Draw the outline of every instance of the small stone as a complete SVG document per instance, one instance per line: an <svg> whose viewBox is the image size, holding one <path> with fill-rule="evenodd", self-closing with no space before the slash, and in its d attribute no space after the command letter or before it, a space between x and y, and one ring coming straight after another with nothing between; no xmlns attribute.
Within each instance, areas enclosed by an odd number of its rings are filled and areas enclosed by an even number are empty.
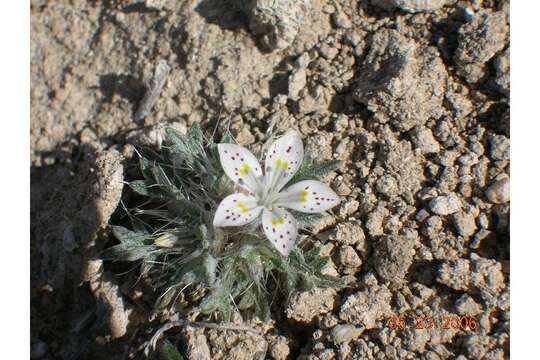
<svg viewBox="0 0 540 360"><path fill-rule="evenodd" d="M463 294L456 302L455 306L458 314L464 316L472 316L480 314L482 312L482 308L479 304L475 302L473 298L466 294Z"/></svg>
<svg viewBox="0 0 540 360"><path fill-rule="evenodd" d="M384 175L378 179L376 184L376 188L378 192L382 194L387 196L391 196L396 194L398 190L398 185L397 181L394 176L388 175Z"/></svg>
<svg viewBox="0 0 540 360"><path fill-rule="evenodd" d="M459 212L452 214L452 219L457 231L461 235L465 237L469 237L473 235L477 228L474 216L472 214L464 212Z"/></svg>
<svg viewBox="0 0 540 360"><path fill-rule="evenodd" d="M412 13L425 12L432 12L437 10L448 4L455 3L456 0L371 0L371 4L379 7L385 10L389 11L398 8L404 11Z"/></svg>
<svg viewBox="0 0 540 360"><path fill-rule="evenodd" d="M339 243L345 245L353 245L365 241L365 235L363 230L359 221L352 221L340 223L336 226L335 231L336 232L330 237L334 239Z"/></svg>
<svg viewBox="0 0 540 360"><path fill-rule="evenodd" d="M496 181L489 186L485 193L487 198L489 202L496 204L500 204L505 203L510 201L510 178L504 178L504 179Z"/></svg>
<svg viewBox="0 0 540 360"><path fill-rule="evenodd" d="M429 204L429 207L432 212L438 215L448 215L452 214L456 212L461 208L461 204L459 199L456 194L452 193L447 196L439 196L432 199Z"/></svg>
<svg viewBox="0 0 540 360"><path fill-rule="evenodd" d="M381 320L390 315L392 311L390 304L392 297L391 293L386 286L380 286L374 285L363 291L350 295L342 306L339 315L340 319L351 324L363 325L367 329L375 328L377 321Z"/></svg>
<svg viewBox="0 0 540 360"><path fill-rule="evenodd" d="M421 152L425 154L430 153L436 153L440 151L440 146L436 139L435 139L431 130L423 127L413 129L412 137L412 141L416 148L420 149Z"/></svg>
<svg viewBox="0 0 540 360"><path fill-rule="evenodd" d="M494 60L494 65L496 73L495 83L496 83L499 91L506 96L510 96L510 49L508 48Z"/></svg>
<svg viewBox="0 0 540 360"><path fill-rule="evenodd" d="M319 289L321 288L316 288L307 292L301 292L297 293L291 297L288 303L286 311L287 317L301 323L312 323L316 316L325 314L331 312L337 303L339 297L335 290L330 288Z"/></svg>
<svg viewBox="0 0 540 360"><path fill-rule="evenodd" d="M375 244L374 261L374 268L382 279L397 285L402 283L406 276L413 261L415 243L417 242L417 234L409 229L405 229L400 235L384 236Z"/></svg>
<svg viewBox="0 0 540 360"><path fill-rule="evenodd" d="M455 53L455 60L457 67L458 73L470 83L475 83L482 79L486 73L485 64L506 46L507 38L509 32L505 14L501 11L491 13L480 13L474 16L472 21L466 23L459 28L458 41L459 45Z"/></svg>
<svg viewBox="0 0 540 360"><path fill-rule="evenodd" d="M336 27L341 28L348 29L352 27L352 23L350 19L344 12L339 11L334 13L333 12L332 16L334 23Z"/></svg>
<svg viewBox="0 0 540 360"><path fill-rule="evenodd" d="M351 215L357 211L359 207L359 202L356 200L352 199L342 202L342 203L339 210L339 216L343 218L346 218L347 216Z"/></svg>
<svg viewBox="0 0 540 360"><path fill-rule="evenodd" d="M471 279L471 272L470 261L465 259L456 259L458 260L443 263L439 271L437 281L455 290L460 291L464 291L468 290Z"/></svg>
<svg viewBox="0 0 540 360"><path fill-rule="evenodd" d="M356 273L361 266L362 265L362 261L354 249L350 246L344 246L339 249L338 259L340 263L344 268L343 272L346 274L352 274Z"/></svg>
<svg viewBox="0 0 540 360"><path fill-rule="evenodd" d="M289 98L296 100L300 92L306 85L307 81L306 76L306 72L305 68L301 68L292 72L289 78L289 82L288 89Z"/></svg>
<svg viewBox="0 0 540 360"><path fill-rule="evenodd" d="M405 36L396 30L384 29L375 32L371 39L369 50L359 71L357 86L353 92L354 100L367 106L368 110L376 115L373 119L381 123L389 123L400 131L408 131L414 127L425 124L429 119L438 119L442 114L442 104L445 92L447 73L437 48L424 46Z"/></svg>
<svg viewBox="0 0 540 360"><path fill-rule="evenodd" d="M145 6L145 7L149 9L160 10L164 8L165 4L168 1L164 0L144 0Z"/></svg>
<svg viewBox="0 0 540 360"><path fill-rule="evenodd" d="M191 330L186 331L186 348L187 355L189 359L198 359L196 360L211 359L210 350L207 339L205 335L197 333L190 329Z"/></svg>
<svg viewBox="0 0 540 360"><path fill-rule="evenodd" d="M283 49L291 45L298 33L299 28L303 25L306 13L311 6L311 0L255 0L251 1L244 1L244 11L248 14L249 20L249 25L251 32L260 38L261 45L270 50Z"/></svg>
<svg viewBox="0 0 540 360"><path fill-rule="evenodd" d="M337 48L333 47L330 47L330 46L326 44L322 44L319 49L319 54L320 52L321 56L328 60L331 60L335 58L339 52Z"/></svg>
<svg viewBox="0 0 540 360"><path fill-rule="evenodd" d="M354 326L349 324L344 324L342 325L338 325L333 328L332 333L332 338L334 343L337 344L346 343L358 337L363 331L363 329Z"/></svg>
<svg viewBox="0 0 540 360"><path fill-rule="evenodd" d="M283 336L277 336L269 341L269 347L268 351L270 356L275 360L287 360L290 350L287 338Z"/></svg>
<svg viewBox="0 0 540 360"><path fill-rule="evenodd" d="M498 135L490 134L489 138L490 150L490 157L494 160L510 160L510 140L506 136L502 135Z"/></svg>

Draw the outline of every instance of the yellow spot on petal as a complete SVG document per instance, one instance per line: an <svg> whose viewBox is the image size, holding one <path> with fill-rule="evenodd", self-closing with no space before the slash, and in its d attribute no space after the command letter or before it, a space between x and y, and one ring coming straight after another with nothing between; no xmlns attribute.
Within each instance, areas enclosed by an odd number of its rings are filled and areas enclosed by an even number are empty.
<svg viewBox="0 0 540 360"><path fill-rule="evenodd" d="M237 206L243 214L247 214L249 211L248 207L243 202L239 201L237 204Z"/></svg>
<svg viewBox="0 0 540 360"><path fill-rule="evenodd" d="M286 220L282 217L279 218L275 219L274 218L271 222L273 226L280 225L284 223L285 221Z"/></svg>
<svg viewBox="0 0 540 360"><path fill-rule="evenodd" d="M276 168L277 169L282 168L283 170L287 170L289 166L288 162L286 161L280 160L282 159L278 159L274 161Z"/></svg>
<svg viewBox="0 0 540 360"><path fill-rule="evenodd" d="M307 202L309 193L307 191L303 190L300 193L300 201L301 203L305 203Z"/></svg>
<svg viewBox="0 0 540 360"><path fill-rule="evenodd" d="M246 176L249 172L251 170L250 166L246 163L244 163L239 169L239 175L242 177Z"/></svg>

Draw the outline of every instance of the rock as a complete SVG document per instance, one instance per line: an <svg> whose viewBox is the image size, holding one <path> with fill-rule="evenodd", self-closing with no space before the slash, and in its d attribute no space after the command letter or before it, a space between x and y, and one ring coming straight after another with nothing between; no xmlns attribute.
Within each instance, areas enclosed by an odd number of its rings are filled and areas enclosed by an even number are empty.
<svg viewBox="0 0 540 360"><path fill-rule="evenodd" d="M452 220L457 231L461 236L468 237L472 236L475 232L477 228L475 218L472 213L462 212L459 212L452 214Z"/></svg>
<svg viewBox="0 0 540 360"><path fill-rule="evenodd" d="M311 0L249 0L244 2L244 11L248 14L249 20L249 27L253 34L259 37L262 45L269 50L284 49L291 45L304 21L305 15L311 4Z"/></svg>
<svg viewBox="0 0 540 360"><path fill-rule="evenodd" d="M165 6L167 2L167 0L134 0L136 1L132 1L132 3L144 3L145 7L148 9L158 10L162 10Z"/></svg>
<svg viewBox="0 0 540 360"><path fill-rule="evenodd" d="M269 347L268 352L271 357L275 360L287 360L290 350L287 338L283 336L276 336L271 338L269 342Z"/></svg>
<svg viewBox="0 0 540 360"><path fill-rule="evenodd" d="M343 222L339 223L335 228L333 233L330 235L330 239L334 240L340 244L345 245L354 245L356 249L359 253L360 257L364 257L367 253L367 247L365 235L362 227L360 222L355 220L356 221Z"/></svg>
<svg viewBox="0 0 540 360"><path fill-rule="evenodd" d="M400 131L407 131L415 126L422 125L430 119L440 117L444 95L447 73L436 48L421 46L412 40L405 37L395 30L384 29L376 32L372 37L370 50L359 72L360 76L353 96L355 100L366 105L368 109L376 115L375 119L381 122L389 122Z"/></svg>
<svg viewBox="0 0 540 360"><path fill-rule="evenodd" d="M96 178L96 182L94 185L94 203L96 214L102 227L107 224L112 213L116 210L121 198L123 187L123 173L122 156L115 150L102 152L98 154L95 164Z"/></svg>
<svg viewBox="0 0 540 360"><path fill-rule="evenodd" d="M413 261L414 251L414 246L418 240L416 233L406 228L400 235L383 236L375 245L374 258L374 268L382 279L396 285L401 284L404 280Z"/></svg>
<svg viewBox="0 0 540 360"><path fill-rule="evenodd" d="M390 11L398 8L404 11L412 13L425 12L430 12L435 11L441 8L446 5L455 3L457 0L371 0L371 4L375 6L379 7L385 10Z"/></svg>
<svg viewBox="0 0 540 360"><path fill-rule="evenodd" d="M331 334L334 344L346 343L358 337L363 331L363 329L354 326L349 324L344 324L342 325L338 325L333 328Z"/></svg>
<svg viewBox="0 0 540 360"><path fill-rule="evenodd" d="M478 290L482 298L488 306L493 306L497 303L498 295L505 285L505 281L501 263L494 260L481 257L474 253L471 256L472 269L471 280L471 285Z"/></svg>
<svg viewBox="0 0 540 360"><path fill-rule="evenodd" d="M462 291L468 290L471 280L471 276L470 261L465 259L459 259L443 263L439 271L437 281L455 290Z"/></svg>
<svg viewBox="0 0 540 360"><path fill-rule="evenodd" d="M436 216L430 216L426 221L422 230L422 233L426 236L431 238L436 236L441 232L443 225L442 219L438 216L434 215Z"/></svg>
<svg viewBox="0 0 540 360"><path fill-rule="evenodd" d="M193 360L204 360L211 359L211 355L206 336L198 331L191 328L187 328L185 337L186 339L186 351L188 359Z"/></svg>
<svg viewBox="0 0 540 360"><path fill-rule="evenodd" d="M376 322L383 319L391 314L392 310L391 309L390 303L392 295L386 286L373 285L364 290L351 295L347 299L341 307L339 315L340 319L348 323L364 326L367 329L371 329L376 327Z"/></svg>
<svg viewBox="0 0 540 360"><path fill-rule="evenodd" d="M459 30L458 39L458 49L456 50L454 58L457 66L458 73L470 83L477 83L485 74L485 69L484 64L488 61L505 47L509 31L506 16L502 11L491 13L480 13L474 16L472 21L463 25Z"/></svg>
<svg viewBox="0 0 540 360"><path fill-rule="evenodd" d="M494 65L496 73L495 82L500 92L508 97L510 94L510 49L508 48L496 58L494 62Z"/></svg>
<svg viewBox="0 0 540 360"><path fill-rule="evenodd" d="M352 23L350 19L344 12L340 11L339 11L332 14L332 18L334 23L336 27L341 28L348 29L352 27Z"/></svg>
<svg viewBox="0 0 540 360"><path fill-rule="evenodd" d="M434 198L430 201L429 206L430 210L435 214L444 216L445 215L449 215L454 213L458 211L461 207L461 203L459 199L455 193L452 193L447 196L438 196Z"/></svg>
<svg viewBox="0 0 540 360"><path fill-rule="evenodd" d="M470 260L464 259L451 260L443 263L439 270L437 281L457 291L473 291L479 294L489 307L496 304L498 295L504 286L504 277L501 264L494 260L482 258L473 252Z"/></svg>
<svg viewBox="0 0 540 360"><path fill-rule="evenodd" d="M398 189L398 187L397 180L391 175L383 175L377 180L376 187L377 191L382 194L387 196L391 196L397 193Z"/></svg>
<svg viewBox="0 0 540 360"><path fill-rule="evenodd" d="M330 288L321 289L317 288L310 291L297 293L291 297L287 305L286 313L288 318L292 319L298 322L307 324L312 323L316 316L325 314L333 310L339 297L335 290Z"/></svg>
<svg viewBox="0 0 540 360"><path fill-rule="evenodd" d="M485 194L489 202L496 204L502 204L510 201L510 178L505 178L500 180L493 182L486 191Z"/></svg>
<svg viewBox="0 0 540 360"><path fill-rule="evenodd" d="M224 331L220 329L211 329L206 332L207 341L210 349L211 356L204 359L221 360L233 359L240 360L264 360L269 346L267 341L263 335L245 331ZM264 333L267 329L262 329L254 324L247 325L253 327L257 330Z"/></svg>
<svg viewBox="0 0 540 360"><path fill-rule="evenodd" d="M351 215L357 211L359 206L359 202L353 199L349 199L345 201L342 201L338 212L340 217L342 218L346 218L347 216Z"/></svg>
<svg viewBox="0 0 540 360"><path fill-rule="evenodd" d="M99 259L89 262L86 276L89 281L90 287L94 295L108 310L108 326L112 336L115 340L122 337L127 333L129 325L135 325L136 318L134 309L130 302L126 301L122 295L119 285L116 283L116 279L103 271L103 261Z"/></svg>
<svg viewBox="0 0 540 360"><path fill-rule="evenodd" d="M472 316L480 314L482 312L482 308L479 304L475 302L473 298L466 294L463 294L456 302L455 307L458 314L464 316Z"/></svg>
<svg viewBox="0 0 540 360"><path fill-rule="evenodd" d="M338 255L338 259L343 268L343 272L346 274L353 274L357 272L362 265L362 261L354 249L350 246L344 246L340 248Z"/></svg>
<svg viewBox="0 0 540 360"><path fill-rule="evenodd" d="M319 49L319 52L322 57L328 60L330 60L334 59L337 55L339 51L338 49L334 47L330 47L330 46L326 44L322 44Z"/></svg>
<svg viewBox="0 0 540 360"><path fill-rule="evenodd" d="M416 148L420 149L421 152L425 154L432 153L438 153L440 150L440 146L436 139L435 139L431 130L425 127L418 127L413 130L412 135L412 141Z"/></svg>
<svg viewBox="0 0 540 360"><path fill-rule="evenodd" d="M387 196L394 197L401 196L406 202L411 204L415 202L414 196L421 188L422 181L424 180L423 157L419 154L412 150L412 145L408 140L403 140L396 143L390 143L380 146L380 154L379 158L383 165L383 170L386 175L391 176L396 180L394 185L392 179L385 183L381 183L379 190L385 191ZM379 181L378 176L376 180L376 186Z"/></svg>
<svg viewBox="0 0 540 360"><path fill-rule="evenodd" d="M306 70L303 68L299 68L301 69L294 70L289 77L288 94L290 99L295 100L297 99L300 92L305 87L307 82L306 77Z"/></svg>
<svg viewBox="0 0 540 360"><path fill-rule="evenodd" d="M496 228L499 232L503 232L508 231L510 218L510 205L507 203L503 204L498 204L493 206L493 213L497 220L496 224Z"/></svg>
<svg viewBox="0 0 540 360"><path fill-rule="evenodd" d="M510 141L508 137L501 135L490 134L489 138L490 152L490 157L494 160L510 160Z"/></svg>
<svg viewBox="0 0 540 360"><path fill-rule="evenodd" d="M389 211L385 208L379 205L375 210L368 214L368 217L366 223L366 228L371 236L378 236L384 234L383 227L383 222L385 218L389 215Z"/></svg>

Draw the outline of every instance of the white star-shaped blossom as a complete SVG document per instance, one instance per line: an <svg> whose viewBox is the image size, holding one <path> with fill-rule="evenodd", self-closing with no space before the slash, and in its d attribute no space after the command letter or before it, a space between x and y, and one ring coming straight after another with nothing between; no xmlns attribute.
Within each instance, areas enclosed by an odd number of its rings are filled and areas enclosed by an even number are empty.
<svg viewBox="0 0 540 360"><path fill-rule="evenodd" d="M283 188L297 172L303 160L304 150L301 138L295 131L289 131L271 145L266 155L264 173L257 159L248 149L236 144L217 144L221 164L227 176L248 193L241 192L232 194L223 199L217 209L213 223L214 227L233 227L245 225L257 219L262 213L262 226L264 233L277 250L286 257L293 247L298 233L298 225L296 220L286 208L306 213L318 213L323 212L337 205L341 201L337 195L330 187L323 183L315 180L308 180L300 181L284 189Z"/></svg>

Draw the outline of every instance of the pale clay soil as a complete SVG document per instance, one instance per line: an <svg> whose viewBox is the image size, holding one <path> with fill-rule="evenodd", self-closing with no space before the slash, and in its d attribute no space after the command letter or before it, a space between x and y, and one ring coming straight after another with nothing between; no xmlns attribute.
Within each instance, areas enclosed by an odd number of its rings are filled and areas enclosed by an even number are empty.
<svg viewBox="0 0 540 360"><path fill-rule="evenodd" d="M509 2L505 0L296 0L110 0L106 1L32 0L31 5L31 342L33 359L105 359L144 358L143 347L164 320L149 315L155 295L136 287L136 274L121 275L99 258L100 235L120 200L124 164L137 146L159 144L165 124L183 130L197 121L210 132L218 122L220 131L228 126L239 143L257 148L270 127L277 133L294 128L320 159L341 159L344 166L324 179L344 200L305 240L321 247L331 260L325 271L346 281L346 289L316 289L273 305L271 322L234 318L235 324L256 329L259 333L183 326L166 333L188 359L502 359L509 358L509 192L509 91ZM135 114L159 60L171 66L167 80L149 116L136 122ZM438 322L446 316L475 316L477 329L415 329L414 316L423 314ZM404 329L390 329L390 318L403 314L408 320Z"/></svg>

